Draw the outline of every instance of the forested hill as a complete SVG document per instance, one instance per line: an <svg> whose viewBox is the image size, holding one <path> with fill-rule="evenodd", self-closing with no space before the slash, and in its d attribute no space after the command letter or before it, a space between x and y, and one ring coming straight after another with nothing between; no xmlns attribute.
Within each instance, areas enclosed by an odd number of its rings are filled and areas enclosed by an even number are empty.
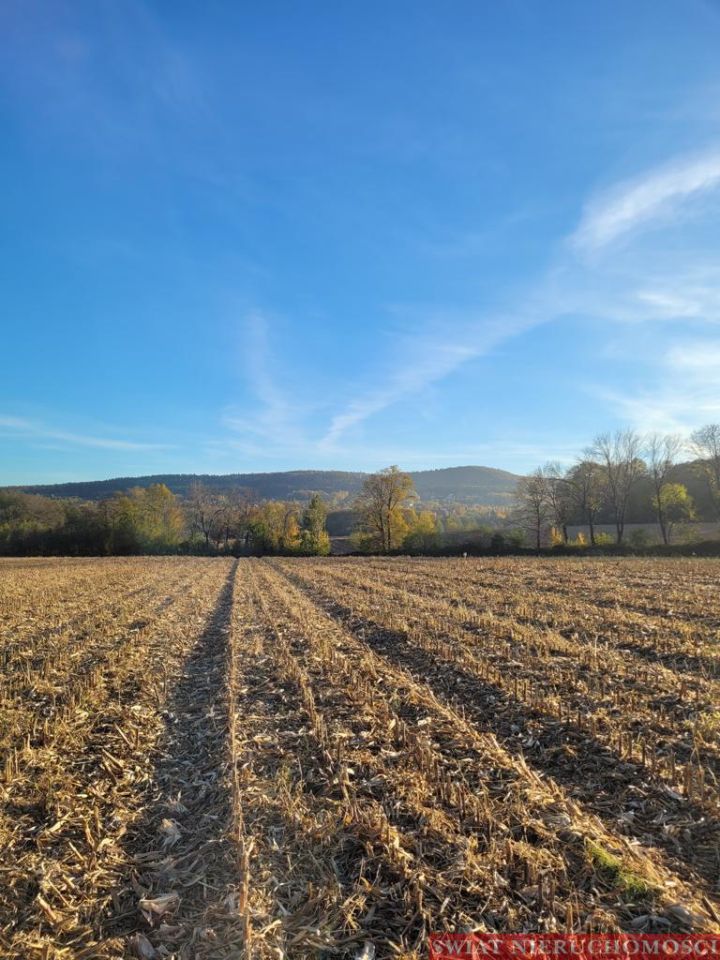
<svg viewBox="0 0 720 960"><path fill-rule="evenodd" d="M499 505L508 503L514 493L519 476L509 472L493 468L478 466L462 466L411 473L418 494L422 500L453 500L458 502L489 505Z"/></svg>
<svg viewBox="0 0 720 960"><path fill-rule="evenodd" d="M345 492L352 495L358 492L366 475L362 472L320 471L307 470L290 472L208 475L176 474L116 478L107 480L28 486L16 489L58 498L73 497L90 500L101 500L132 487L145 487L155 483L164 483L175 493L183 496L187 495L193 483L200 482L213 491L222 493L234 490L245 490L262 499L303 500L316 492L327 497L337 496ZM423 501L444 500L472 504L493 506L507 504L511 499L518 477L510 472L481 466L464 466L411 473L419 496Z"/></svg>

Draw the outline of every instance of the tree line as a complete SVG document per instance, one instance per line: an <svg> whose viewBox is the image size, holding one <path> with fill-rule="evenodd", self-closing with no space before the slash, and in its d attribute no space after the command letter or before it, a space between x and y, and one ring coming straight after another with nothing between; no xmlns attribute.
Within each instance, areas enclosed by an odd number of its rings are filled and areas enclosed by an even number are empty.
<svg viewBox="0 0 720 960"><path fill-rule="evenodd" d="M568 527L578 524L587 528L590 546L602 544L606 538L596 530L602 522L610 521L615 531L614 542L619 546L625 542L631 507L639 505L644 514L648 510L656 523L663 543L669 545L677 528L699 518L696 504L685 483L677 480L680 457L689 453L692 457L690 476L702 481L710 514L704 511L706 519L720 520L720 424L711 424L696 430L687 441L677 435L655 433L644 435L630 429L600 434L569 469L563 469L558 463L547 463L518 482L515 517L537 551L544 545L547 531L553 543L568 545Z"/></svg>
<svg viewBox="0 0 720 960"><path fill-rule="evenodd" d="M0 491L0 553L7 555L108 555L188 553L275 553L324 555L330 552L330 539L326 530L327 507L319 496L313 495L306 505L276 501L254 502L241 491L215 495L197 483L186 498L179 498L163 484L152 484L146 488L136 487L99 502L59 499L13 491Z"/></svg>

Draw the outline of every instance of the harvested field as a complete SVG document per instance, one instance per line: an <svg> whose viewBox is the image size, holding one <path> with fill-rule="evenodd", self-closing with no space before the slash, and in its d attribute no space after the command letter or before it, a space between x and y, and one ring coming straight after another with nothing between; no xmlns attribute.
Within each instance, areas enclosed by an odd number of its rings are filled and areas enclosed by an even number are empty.
<svg viewBox="0 0 720 960"><path fill-rule="evenodd" d="M59 958L356 958L425 957L428 931L720 931L719 562L711 560L347 559L148 558L0 561L0 958Z"/></svg>

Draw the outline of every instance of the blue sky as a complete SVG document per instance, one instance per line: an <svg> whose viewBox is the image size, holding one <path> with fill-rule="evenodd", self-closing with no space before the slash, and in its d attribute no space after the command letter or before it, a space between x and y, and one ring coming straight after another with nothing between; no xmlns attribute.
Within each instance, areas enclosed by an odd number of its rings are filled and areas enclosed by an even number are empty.
<svg viewBox="0 0 720 960"><path fill-rule="evenodd" d="M696 2L458 2L265 3L7 0L1 5L0 308L4 362L0 382L0 483L45 482L163 472L238 472L300 468L374 469L394 462L415 469L474 463L522 471L550 458L568 460L600 431L618 426L686 432L720 416L720 4Z"/></svg>

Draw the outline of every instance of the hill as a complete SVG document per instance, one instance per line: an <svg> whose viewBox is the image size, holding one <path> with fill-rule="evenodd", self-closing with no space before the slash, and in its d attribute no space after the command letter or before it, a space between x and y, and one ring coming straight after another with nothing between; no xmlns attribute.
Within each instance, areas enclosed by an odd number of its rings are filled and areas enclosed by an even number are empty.
<svg viewBox="0 0 720 960"><path fill-rule="evenodd" d="M352 495L358 492L367 473L359 472L301 470L284 472L213 475L175 474L115 478L104 480L15 487L26 492L59 498L70 497L91 500L101 500L135 486L145 487L155 483L164 483L176 494L186 497L193 483L200 482L215 492L245 490L262 499L305 500L313 493L335 498L344 493ZM492 506L507 504L514 490L518 477L510 472L481 466L464 466L410 473L422 501L443 501Z"/></svg>
<svg viewBox="0 0 720 960"><path fill-rule="evenodd" d="M498 505L507 504L514 492L520 476L503 470L480 466L464 466L415 472L411 473L417 492L423 501L442 500L481 505Z"/></svg>

